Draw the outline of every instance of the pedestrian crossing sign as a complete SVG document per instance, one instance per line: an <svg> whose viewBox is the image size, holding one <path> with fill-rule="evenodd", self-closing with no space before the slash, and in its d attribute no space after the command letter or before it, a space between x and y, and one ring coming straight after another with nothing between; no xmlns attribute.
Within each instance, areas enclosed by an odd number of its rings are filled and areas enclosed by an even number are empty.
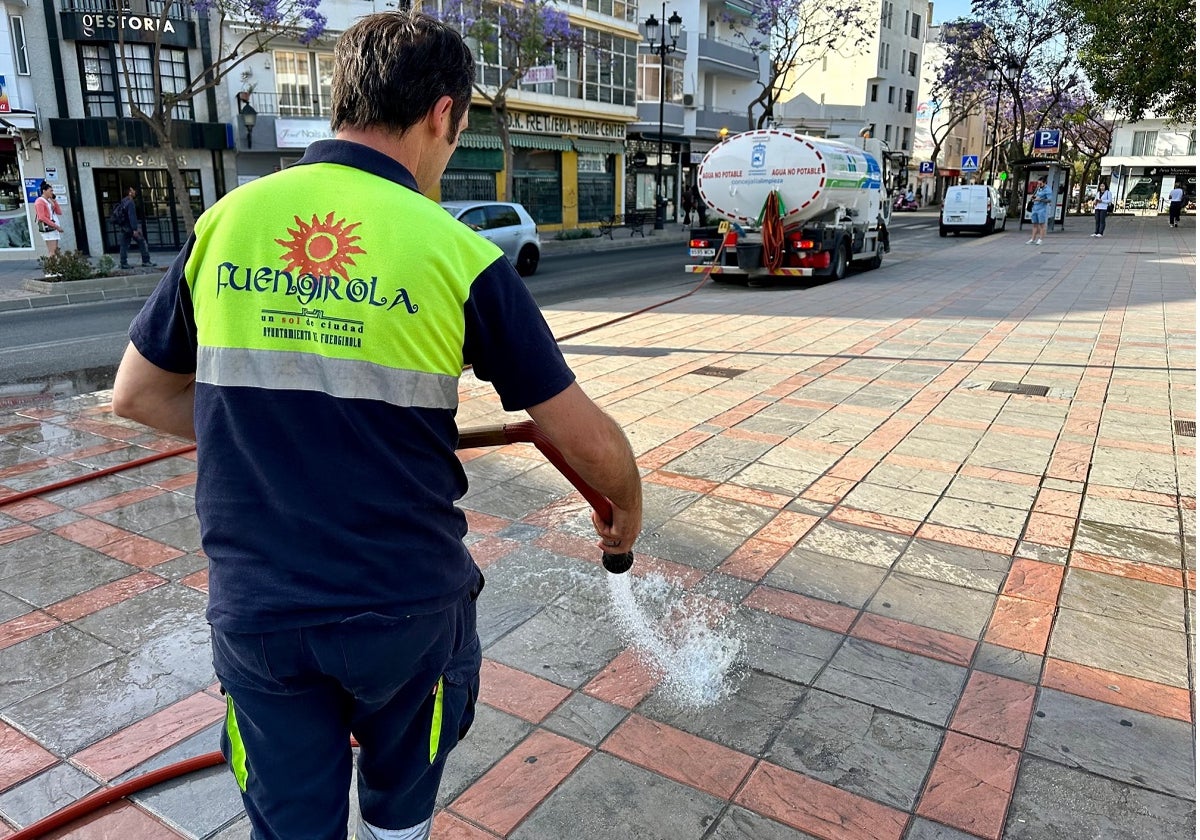
<svg viewBox="0 0 1200 840"><path fill-rule="evenodd" d="M968 172L978 171L979 167L979 155L963 155L961 159L961 171Z"/></svg>

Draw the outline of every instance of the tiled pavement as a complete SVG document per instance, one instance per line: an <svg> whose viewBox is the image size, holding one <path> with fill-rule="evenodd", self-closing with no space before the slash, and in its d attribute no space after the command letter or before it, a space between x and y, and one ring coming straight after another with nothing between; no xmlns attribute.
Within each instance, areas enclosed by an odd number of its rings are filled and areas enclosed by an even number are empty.
<svg viewBox="0 0 1200 840"><path fill-rule="evenodd" d="M802 289L703 288L690 298L568 341L565 349L586 388L627 428L646 478L647 522L634 575L675 580L679 597L725 617L719 630L743 641L734 690L713 708L683 708L620 637L581 501L530 446L465 452L472 549L490 579L480 605L485 680L477 727L451 758L433 834L439 840L622 838L677 840L894 840L1188 838L1195 836L1195 304L1195 230L1131 218L1098 243L1081 230L1056 235L1036 250L1017 231L969 242L834 284ZM0 431L0 838L102 785L214 748L223 707L212 678L203 613L206 572L192 509L193 463L189 452L5 506L2 497L174 447L178 442L113 419L101 393L4 416ZM227 771L216 768L153 789L54 836L243 840L249 833ZM650 302L628 297L552 309L547 315L560 336ZM504 419L488 387L463 379L462 427ZM1046 386L1044 396L995 391L995 382Z"/></svg>

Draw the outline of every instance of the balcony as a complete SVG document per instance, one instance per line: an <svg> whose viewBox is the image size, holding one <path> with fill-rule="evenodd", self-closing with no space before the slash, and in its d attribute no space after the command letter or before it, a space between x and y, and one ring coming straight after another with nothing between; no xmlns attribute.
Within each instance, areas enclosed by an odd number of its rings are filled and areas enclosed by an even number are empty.
<svg viewBox="0 0 1200 840"><path fill-rule="evenodd" d="M742 45L723 40L703 36L698 39L699 45L697 52L700 69L707 72L747 79L759 79L758 64L758 54Z"/></svg>
<svg viewBox="0 0 1200 840"><path fill-rule="evenodd" d="M747 110L735 111L727 109L705 108L696 111L696 128L697 134L716 136L720 129L727 128L731 134L746 130L748 125Z"/></svg>
<svg viewBox="0 0 1200 840"><path fill-rule="evenodd" d="M250 104L259 115L287 118L320 118L328 120L331 115L331 108L328 102L323 104L318 96L314 96L307 89L297 91L288 91L254 92L250 93Z"/></svg>

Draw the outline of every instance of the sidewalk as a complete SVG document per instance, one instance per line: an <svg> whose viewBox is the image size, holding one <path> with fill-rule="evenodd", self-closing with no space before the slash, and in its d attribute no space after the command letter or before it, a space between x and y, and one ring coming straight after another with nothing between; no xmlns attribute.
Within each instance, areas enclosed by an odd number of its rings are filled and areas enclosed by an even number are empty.
<svg viewBox="0 0 1200 840"><path fill-rule="evenodd" d="M1082 223L1033 247L1014 229L807 289L704 286L693 296L572 340L563 347L583 386L626 428L645 476L646 522L633 572L635 599L667 624L706 615L716 636L741 645L723 699L695 709L627 643L593 544L585 504L530 445L464 452L471 550L489 579L480 603L484 685L475 729L449 759L434 839L839 840L1182 840L1195 837L1195 224L1120 217L1098 241ZM203 613L207 578L192 506L194 463L186 454L6 506L2 497L170 448L180 443L112 418L103 392L0 417L0 820L1 838L99 787L217 748L224 707L212 675ZM152 789L53 836L244 840L250 835L230 773L216 767ZM546 315L560 336L657 301L636 295L550 307ZM461 428L510 420L486 385L463 377Z"/></svg>

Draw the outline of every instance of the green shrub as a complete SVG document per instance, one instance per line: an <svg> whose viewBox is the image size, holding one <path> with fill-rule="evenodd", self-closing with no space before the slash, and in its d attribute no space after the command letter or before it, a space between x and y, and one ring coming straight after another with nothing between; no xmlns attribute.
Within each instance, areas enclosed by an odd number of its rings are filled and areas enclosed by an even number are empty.
<svg viewBox="0 0 1200 840"><path fill-rule="evenodd" d="M56 255L40 257L38 261L47 279L51 281L73 281L87 279L93 277L93 268L88 257L80 250L73 251L59 251Z"/></svg>
<svg viewBox="0 0 1200 840"><path fill-rule="evenodd" d="M593 238L594 234L591 229L572 229L560 231L555 235L555 239L559 241L568 241L582 239Z"/></svg>
<svg viewBox="0 0 1200 840"><path fill-rule="evenodd" d="M92 276L97 277L108 277L113 275L117 267L117 263L114 257L109 254L103 254L97 261L96 267Z"/></svg>

